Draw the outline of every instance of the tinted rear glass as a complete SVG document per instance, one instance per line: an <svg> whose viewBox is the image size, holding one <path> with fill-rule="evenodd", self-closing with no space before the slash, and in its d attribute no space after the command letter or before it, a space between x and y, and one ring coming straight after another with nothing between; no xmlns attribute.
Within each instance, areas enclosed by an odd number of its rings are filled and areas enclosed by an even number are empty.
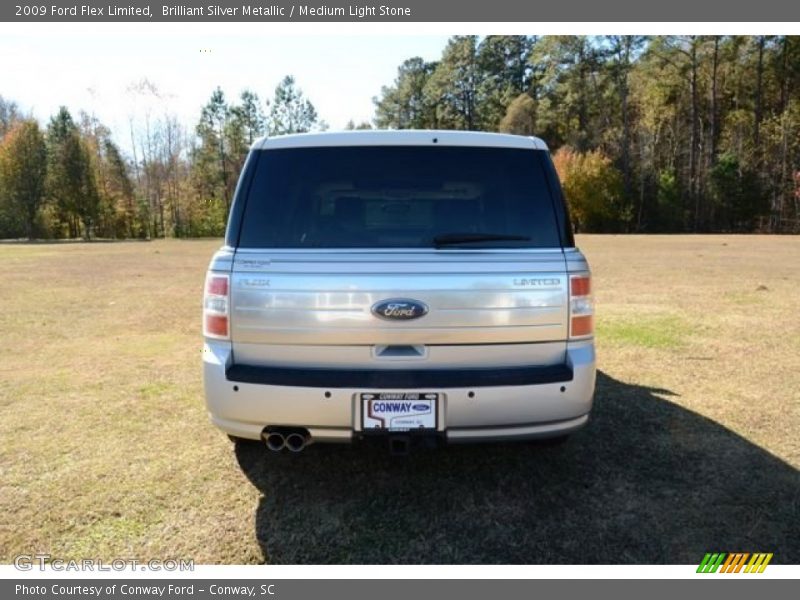
<svg viewBox="0 0 800 600"><path fill-rule="evenodd" d="M432 146L367 146L298 148L261 151L245 207L239 242L240 247L283 248L431 248L437 236L487 234L528 238L524 240L498 240L455 244L448 247L486 248L491 247L560 247L560 241L553 206L543 170L534 150L495 148Z"/></svg>

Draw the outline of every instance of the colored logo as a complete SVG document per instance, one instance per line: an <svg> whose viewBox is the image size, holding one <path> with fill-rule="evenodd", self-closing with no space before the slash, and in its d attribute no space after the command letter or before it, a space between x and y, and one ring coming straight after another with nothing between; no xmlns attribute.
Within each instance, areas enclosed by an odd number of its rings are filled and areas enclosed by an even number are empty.
<svg viewBox="0 0 800 600"><path fill-rule="evenodd" d="M773 553L706 553L696 571L698 573L763 573L773 556Z"/></svg>
<svg viewBox="0 0 800 600"><path fill-rule="evenodd" d="M415 300L405 299L388 299L374 304L371 310L374 315L380 318L388 320L409 320L418 318L424 316L428 311L428 307L423 303Z"/></svg>

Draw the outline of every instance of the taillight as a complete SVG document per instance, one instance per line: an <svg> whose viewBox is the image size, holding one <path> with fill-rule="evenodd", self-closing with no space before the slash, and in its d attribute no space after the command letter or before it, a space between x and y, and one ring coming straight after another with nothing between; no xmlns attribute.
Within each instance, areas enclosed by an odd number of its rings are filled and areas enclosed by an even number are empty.
<svg viewBox="0 0 800 600"><path fill-rule="evenodd" d="M208 273L206 279L203 306L203 330L206 337L225 339L229 339L229 276L225 274Z"/></svg>
<svg viewBox="0 0 800 600"><path fill-rule="evenodd" d="M588 274L570 275L570 338L579 338L593 336L593 318L594 312L593 299L591 291L591 276Z"/></svg>

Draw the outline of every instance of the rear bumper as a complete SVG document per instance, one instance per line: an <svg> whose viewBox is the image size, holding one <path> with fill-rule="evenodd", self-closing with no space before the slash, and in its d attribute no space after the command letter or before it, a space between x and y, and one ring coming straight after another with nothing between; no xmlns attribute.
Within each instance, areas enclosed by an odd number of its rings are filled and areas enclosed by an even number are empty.
<svg viewBox="0 0 800 600"><path fill-rule="evenodd" d="M251 383L263 385L334 389L343 388L369 390L473 388L508 386L539 385L549 383L567 383L573 380L573 370L570 364L522 367L454 369L369 369L295 368L236 365L226 367L226 380L236 383Z"/></svg>
<svg viewBox="0 0 800 600"><path fill-rule="evenodd" d="M595 354L592 340L568 344L564 364L545 367L523 367L453 371L430 370L398 371L377 374L373 371L280 369L232 366L231 343L208 340L204 347L203 360L206 403L212 422L224 432L241 438L258 439L266 425L306 427L315 442L347 442L361 434L359 394L363 392L412 390L438 392L441 397L439 431L450 442L466 442L550 437L572 432L586 424L593 400L595 380Z"/></svg>

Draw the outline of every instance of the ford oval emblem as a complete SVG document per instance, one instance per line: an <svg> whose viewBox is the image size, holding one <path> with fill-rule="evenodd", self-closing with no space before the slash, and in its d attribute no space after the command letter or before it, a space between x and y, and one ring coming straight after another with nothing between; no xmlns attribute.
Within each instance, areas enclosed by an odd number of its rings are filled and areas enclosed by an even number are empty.
<svg viewBox="0 0 800 600"><path fill-rule="evenodd" d="M373 305L371 310L374 315L382 319L389 320L410 320L419 318L428 313L428 307L423 303L415 300L398 298L400 299L389 299L381 301Z"/></svg>

